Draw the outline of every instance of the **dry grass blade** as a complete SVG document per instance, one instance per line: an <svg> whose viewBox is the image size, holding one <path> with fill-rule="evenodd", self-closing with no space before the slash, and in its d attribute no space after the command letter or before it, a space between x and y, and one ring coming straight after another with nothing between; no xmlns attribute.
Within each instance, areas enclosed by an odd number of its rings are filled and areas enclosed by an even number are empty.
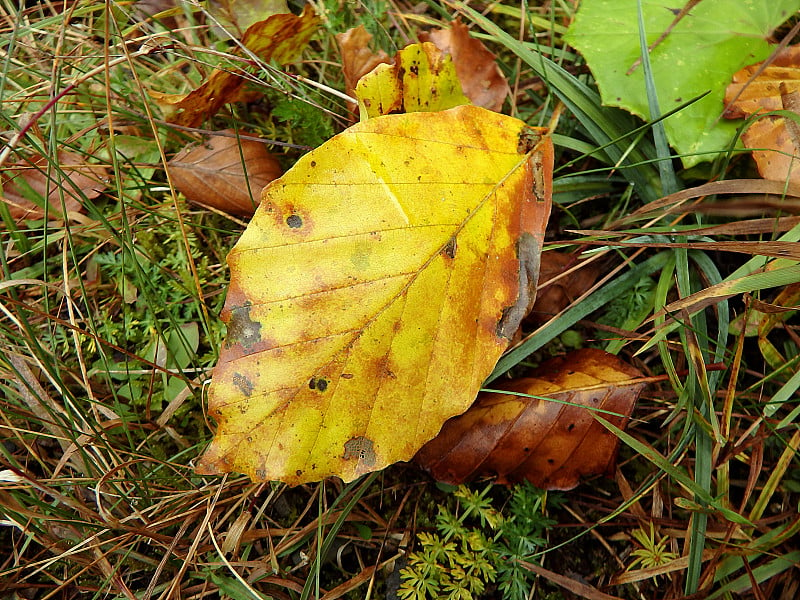
<svg viewBox="0 0 800 600"><path fill-rule="evenodd" d="M653 202L644 205L618 221L617 226L621 227L631 223L656 216L661 217L668 214L680 213L686 210L683 206L687 201L712 195L725 194L747 195L751 194L768 195L780 198L800 198L800 186L796 184L764 180L741 179L733 180L715 181L677 192Z"/></svg>

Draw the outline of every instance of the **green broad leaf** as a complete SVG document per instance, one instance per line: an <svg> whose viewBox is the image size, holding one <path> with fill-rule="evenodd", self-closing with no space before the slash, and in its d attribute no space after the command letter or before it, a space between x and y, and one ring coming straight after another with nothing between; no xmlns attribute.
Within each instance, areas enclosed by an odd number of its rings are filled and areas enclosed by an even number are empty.
<svg viewBox="0 0 800 600"><path fill-rule="evenodd" d="M708 94L664 121L668 139L672 147L681 154L685 167L714 158L714 154L726 149L733 139L738 123L722 119L724 92L734 73L746 66L766 59L774 48L768 41L773 30L800 9L800 0L701 0L685 14L656 46L651 47L672 25L685 1L668 4L660 0L642 0L642 9L651 65L661 111L665 113L703 94ZM565 39L584 56L597 82L604 104L625 109L646 120L650 119L643 68L639 62L641 56L636 3L629 0L584 0Z"/></svg>

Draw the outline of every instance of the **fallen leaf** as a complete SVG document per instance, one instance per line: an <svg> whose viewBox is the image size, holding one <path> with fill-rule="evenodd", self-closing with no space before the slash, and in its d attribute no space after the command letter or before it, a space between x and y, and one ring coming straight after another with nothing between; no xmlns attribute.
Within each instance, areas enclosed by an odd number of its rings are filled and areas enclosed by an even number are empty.
<svg viewBox="0 0 800 600"><path fill-rule="evenodd" d="M268 151L262 142L236 137L234 130L222 130L225 136L213 135L205 144L189 146L172 158L168 164L172 180L177 189L190 201L242 216L251 216L255 210L263 187L281 175L282 171L277 159Z"/></svg>
<svg viewBox="0 0 800 600"><path fill-rule="evenodd" d="M595 282L599 274L596 263L580 261L576 255L557 251L547 251L542 254L539 280L540 284L535 303L526 320L536 323L544 323L569 305L591 287Z"/></svg>
<svg viewBox="0 0 800 600"><path fill-rule="evenodd" d="M355 91L356 85L359 79L371 71L380 64L389 63L390 59L386 53L381 50L373 53L369 48L369 44L373 36L367 32L362 24L343 33L335 35L342 60L342 67L345 83L345 92L352 98L356 98ZM354 122L358 119L357 109L352 108L352 121Z"/></svg>
<svg viewBox="0 0 800 600"><path fill-rule="evenodd" d="M1 176L3 201L7 204L12 218L16 220L37 219L44 217L46 197L50 216L63 216L61 198L62 190L64 201L63 209L67 212L83 212L83 201L96 198L106 187L105 179L108 175L108 169L104 166L87 164L81 155L67 151L59 151L56 163L50 165L53 159L39 155L31 158L26 162L9 166Z"/></svg>
<svg viewBox="0 0 800 600"><path fill-rule="evenodd" d="M781 51L768 66L764 67L762 63L751 65L736 73L726 91L725 98L726 109L724 116L731 119L749 117L755 114L784 109L800 115L800 46L792 46ZM751 150L760 175L765 179L780 181L800 181L800 129L795 121L776 115L766 115L750 124L742 136L742 143Z"/></svg>
<svg viewBox="0 0 800 600"><path fill-rule="evenodd" d="M645 385L638 370L613 355L597 349L582 349L542 364L532 376L503 385L501 389L514 394L482 392L467 413L448 420L438 435L418 452L414 461L440 482L459 484L479 476L493 476L498 483L514 483L526 480L543 489L573 489L582 477L613 471L618 445L617 437L592 417L595 412L621 429L627 424L635 402Z"/></svg>
<svg viewBox="0 0 800 600"><path fill-rule="evenodd" d="M209 389L209 415L219 423L214 439L196 467L199 474L243 472L255 480L279 480L295 485L337 475L346 481L410 457L439 431L444 420L467 409L530 305L535 291L539 256L551 202L553 146L545 130L529 128L519 120L470 105L442 112L423 112L377 117L355 125L304 156L284 176L264 188L260 207L228 258L232 278L222 316L229 329Z"/></svg>
<svg viewBox="0 0 800 600"><path fill-rule="evenodd" d="M510 91L507 81L495 62L496 57L485 46L481 41L470 36L468 27L457 19L452 24L450 29L440 29L422 33L418 36L421 42L431 42L444 53L451 56L464 93L474 105L498 112L502 109L503 104Z"/></svg>
<svg viewBox="0 0 800 600"><path fill-rule="evenodd" d="M202 85L187 95L179 95L151 92L151 94L167 113L167 120L178 125L189 127L199 127L204 120L215 115L224 104L248 100L250 92L245 88L246 80L239 74L243 71L219 70L214 71ZM295 61L316 30L319 21L308 4L301 15L285 14L274 15L249 27L241 40L242 45L263 61L284 64Z"/></svg>
<svg viewBox="0 0 800 600"><path fill-rule="evenodd" d="M356 92L361 120L389 114L436 111L441 111L461 105L470 104L469 99L464 95L451 58L443 53L434 44L427 42L408 46L397 53L394 64L381 64L358 81Z"/></svg>

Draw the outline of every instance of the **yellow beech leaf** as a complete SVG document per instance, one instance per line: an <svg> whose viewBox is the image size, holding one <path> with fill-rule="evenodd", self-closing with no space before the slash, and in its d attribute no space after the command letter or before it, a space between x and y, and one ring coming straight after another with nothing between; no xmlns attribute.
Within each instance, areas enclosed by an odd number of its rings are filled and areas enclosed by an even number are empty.
<svg viewBox="0 0 800 600"><path fill-rule="evenodd" d="M530 128L519 120L473 106L461 106L444 112L421 112L380 117L358 123L300 159L290 171L264 188L260 205L246 231L227 257L232 277L222 317L229 328L209 390L209 415L219 424L214 440L196 467L199 474L242 472L257 480L280 480L293 485L337 475L346 481L410 457L450 419L468 408L533 301L544 232L551 205L552 145L544 130Z"/></svg>
<svg viewBox="0 0 800 600"><path fill-rule="evenodd" d="M470 100L465 96L452 59L430 42L408 45L397 53L394 64L380 64L372 71L361 78L356 85L355 94L358 101L361 121L383 115L416 112L441 111L461 105L470 104Z"/></svg>

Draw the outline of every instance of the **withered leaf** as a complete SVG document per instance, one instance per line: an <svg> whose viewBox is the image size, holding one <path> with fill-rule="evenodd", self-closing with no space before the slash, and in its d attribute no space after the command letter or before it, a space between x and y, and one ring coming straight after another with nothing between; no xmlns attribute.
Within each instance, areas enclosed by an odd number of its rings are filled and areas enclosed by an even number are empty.
<svg viewBox="0 0 800 600"><path fill-rule="evenodd" d="M495 62L496 57L485 46L481 41L471 36L466 25L457 18L448 29L440 29L422 33L418 36L421 42L431 42L446 54L451 56L464 93L474 105L499 112L510 90L506 79Z"/></svg>
<svg viewBox="0 0 800 600"><path fill-rule="evenodd" d="M470 104L469 99L463 94L460 83L450 56L446 55L433 44L426 42L407 46L397 53L393 64L381 64L358 81L356 92L361 120L389 114L420 112L436 112L462 105Z"/></svg>
<svg viewBox="0 0 800 600"><path fill-rule="evenodd" d="M233 130L223 130L226 136L212 135L205 144L188 146L172 158L168 164L172 179L176 187L190 201L242 216L252 216L260 199L261 189L282 174L279 162L266 148L264 143L238 137Z"/></svg>
<svg viewBox="0 0 800 600"><path fill-rule="evenodd" d="M725 100L727 118L749 117L755 114L784 109L800 115L800 46L790 46L780 52L770 64L761 70L763 63L751 65L736 73L726 91ZM753 149L752 153L760 175L765 179L781 181L800 181L800 127L795 120L776 115L768 115L752 122L741 137L745 147Z"/></svg>
<svg viewBox="0 0 800 600"><path fill-rule="evenodd" d="M367 32L362 24L343 33L336 35L342 61L342 67L345 83L345 92L354 99L356 84L360 78L371 71L380 64L391 62L388 56L382 49L374 53L368 46L373 36ZM351 107L352 121L357 120L358 112L355 107Z"/></svg>
<svg viewBox="0 0 800 600"><path fill-rule="evenodd" d="M45 197L50 216L62 216L61 193L64 199L63 209L67 212L83 212L83 200L96 198L107 187L105 180L108 175L108 168L101 165L87 164L81 155L68 151L60 151L57 155L57 161L38 155L30 158L27 162L11 165L1 176L3 201L8 205L11 217L18 220L42 218L45 214ZM38 201L31 200L31 195L42 200Z"/></svg>
<svg viewBox="0 0 800 600"><path fill-rule="evenodd" d="M234 28L240 34L257 22L266 20L270 15L290 13L286 0L208 0L208 11L222 27Z"/></svg>
<svg viewBox="0 0 800 600"><path fill-rule="evenodd" d="M176 95L151 92L152 96L165 108L169 122L188 127L197 127L206 119L215 115L224 104L246 100L251 97L245 87L246 80L239 73L228 70L215 70L202 85L187 95ZM251 25L245 33L241 41L242 45L265 62L273 61L279 64L285 64L296 60L316 30L319 21L310 6L306 6L302 14L298 16L291 14L277 14Z"/></svg>
<svg viewBox="0 0 800 600"><path fill-rule="evenodd" d="M800 44L783 49L762 71L762 62L747 66L734 74L731 83L727 88L725 94L726 118L743 118L758 113L782 109L780 83L784 84L788 92L800 90Z"/></svg>
<svg viewBox="0 0 800 600"><path fill-rule="evenodd" d="M544 363L531 377L513 381L499 388L514 394L482 392L472 407L465 413L447 421L439 434L419 451L414 460L437 480L457 485L478 476L493 476L498 483L513 483L526 480L541 488L565 490L575 488L581 477L608 472L613 468L619 440L592 416L594 411L601 411L600 416L622 429L627 424L635 402L645 385L638 370L611 354L595 349L582 349Z"/></svg>

